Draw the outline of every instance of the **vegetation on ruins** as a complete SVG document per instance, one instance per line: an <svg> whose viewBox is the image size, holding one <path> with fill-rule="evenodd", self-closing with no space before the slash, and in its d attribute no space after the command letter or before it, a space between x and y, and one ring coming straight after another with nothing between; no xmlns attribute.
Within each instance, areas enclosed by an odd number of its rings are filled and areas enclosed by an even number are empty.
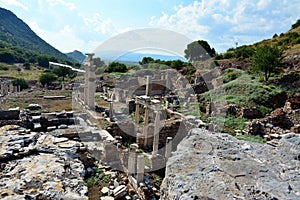
<svg viewBox="0 0 300 200"><path fill-rule="evenodd" d="M283 49L278 47L277 45L273 46L272 46L265 44L265 45L257 47L255 52L253 56L252 57L252 69L256 71L260 71L263 72L266 83L268 81L272 73L274 73L279 72L279 68L283 66L283 61L282 63L283 55Z"/></svg>

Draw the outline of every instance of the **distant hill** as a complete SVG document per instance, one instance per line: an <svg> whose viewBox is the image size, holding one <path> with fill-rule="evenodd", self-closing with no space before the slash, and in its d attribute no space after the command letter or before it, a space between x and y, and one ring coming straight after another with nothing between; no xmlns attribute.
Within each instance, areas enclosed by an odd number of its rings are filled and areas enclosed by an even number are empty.
<svg viewBox="0 0 300 200"><path fill-rule="evenodd" d="M63 60L73 61L71 58L61 52L50 45L33 32L28 25L18 18L15 14L10 11L0 7L0 41L7 43L11 45L20 47L26 50L30 50L39 54L47 54Z"/></svg>
<svg viewBox="0 0 300 200"><path fill-rule="evenodd" d="M81 52L77 50L72 51L74 52L66 53L66 55L78 62L81 63L85 60L86 56Z"/></svg>

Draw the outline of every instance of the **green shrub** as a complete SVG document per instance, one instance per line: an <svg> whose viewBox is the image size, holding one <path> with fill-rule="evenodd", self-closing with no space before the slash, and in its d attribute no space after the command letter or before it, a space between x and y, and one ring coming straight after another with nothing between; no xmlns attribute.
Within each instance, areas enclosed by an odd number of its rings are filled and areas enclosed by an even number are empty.
<svg viewBox="0 0 300 200"><path fill-rule="evenodd" d="M9 70L9 68L5 66L0 66L0 70L4 70L5 71Z"/></svg>
<svg viewBox="0 0 300 200"><path fill-rule="evenodd" d="M48 73L44 73L40 76L39 80L42 85L48 84L48 85L53 83L53 82L57 80L57 76L54 74L50 72L46 72Z"/></svg>
<svg viewBox="0 0 300 200"><path fill-rule="evenodd" d="M98 177L93 176L89 178L88 177L86 184L87 182L87 187L90 188L95 185L98 185L99 184L99 180Z"/></svg>
<svg viewBox="0 0 300 200"><path fill-rule="evenodd" d="M260 76L258 80L258 82L260 82L261 83L265 81L265 78L261 76Z"/></svg>
<svg viewBox="0 0 300 200"><path fill-rule="evenodd" d="M24 79L23 78L20 78L13 80L12 83L14 86L20 86L21 90L29 88L28 82Z"/></svg>
<svg viewBox="0 0 300 200"><path fill-rule="evenodd" d="M247 135L238 135L240 136L235 136L237 139L242 140L253 142L257 143L261 143L261 144L266 142L265 139L259 136Z"/></svg>
<svg viewBox="0 0 300 200"><path fill-rule="evenodd" d="M127 68L125 64L117 62L113 62L109 64L105 70L105 72L111 73L114 72L127 72Z"/></svg>
<svg viewBox="0 0 300 200"><path fill-rule="evenodd" d="M228 59L236 57L235 56L234 52L226 52L223 56L224 59Z"/></svg>

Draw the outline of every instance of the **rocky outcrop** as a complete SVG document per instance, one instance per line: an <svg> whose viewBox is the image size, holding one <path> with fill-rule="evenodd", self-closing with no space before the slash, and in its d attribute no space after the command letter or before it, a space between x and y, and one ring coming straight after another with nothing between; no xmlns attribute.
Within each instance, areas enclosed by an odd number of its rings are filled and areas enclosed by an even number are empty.
<svg viewBox="0 0 300 200"><path fill-rule="evenodd" d="M0 128L0 142L1 146L0 155L0 198L3 199L87 199L87 188L84 181L85 169L83 164L79 159L77 152L80 147L80 143L64 137L57 137L47 134L32 132L15 125L8 125Z"/></svg>
<svg viewBox="0 0 300 200"><path fill-rule="evenodd" d="M227 134L218 133L214 133L201 129L193 129L188 135L179 145L176 152L169 158L166 168L166 175L161 187L161 199L255 199L300 199L300 184L299 179L300 175L299 171L300 167L300 148L299 144L300 140L300 135L294 134L288 134L278 141L277 148L267 144L259 144L239 140Z"/></svg>

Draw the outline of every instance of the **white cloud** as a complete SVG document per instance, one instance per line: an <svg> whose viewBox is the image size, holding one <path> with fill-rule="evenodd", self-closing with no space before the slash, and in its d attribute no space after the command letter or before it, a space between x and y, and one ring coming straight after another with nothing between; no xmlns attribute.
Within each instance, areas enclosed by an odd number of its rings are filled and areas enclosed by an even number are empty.
<svg viewBox="0 0 300 200"><path fill-rule="evenodd" d="M95 13L92 17L82 16L81 17L85 25L86 26L93 31L103 34L111 36L117 32L115 28L112 23L111 19L109 18L103 18L99 13Z"/></svg>
<svg viewBox="0 0 300 200"><path fill-rule="evenodd" d="M74 3L69 2L62 0L46 0L46 1L51 7L58 6L63 6L67 8L72 11L76 9L76 7Z"/></svg>
<svg viewBox="0 0 300 200"><path fill-rule="evenodd" d="M25 10L26 11L30 10L29 9L28 7L19 1L17 0L1 0L2 3L9 5L11 5L19 7Z"/></svg>
<svg viewBox="0 0 300 200"><path fill-rule="evenodd" d="M75 50L87 51L91 51L96 47L99 42L93 41L85 41L79 37L77 36L76 31L71 25L66 25L60 30L56 31L52 31L46 30L41 28L36 21L32 21L28 23L32 30L43 39L48 43L62 52L69 52Z"/></svg>
<svg viewBox="0 0 300 200"><path fill-rule="evenodd" d="M254 0L256 1L242 0L238 1L232 0L202 0L200 1L194 1L189 4L181 4L173 6L173 13L162 13L161 16L152 16L150 19L149 24L154 27L161 27L180 32L193 39L204 39L211 43L218 49L218 46L222 51L226 50L223 46L230 43L233 44L234 40L238 40L239 44L250 44L259 40L265 39L271 36L282 28L286 27L285 31L287 31L290 25L287 27L288 24L294 23L299 17L298 11L300 8L300 2L295 0ZM225 35L227 37L221 37Z"/></svg>

